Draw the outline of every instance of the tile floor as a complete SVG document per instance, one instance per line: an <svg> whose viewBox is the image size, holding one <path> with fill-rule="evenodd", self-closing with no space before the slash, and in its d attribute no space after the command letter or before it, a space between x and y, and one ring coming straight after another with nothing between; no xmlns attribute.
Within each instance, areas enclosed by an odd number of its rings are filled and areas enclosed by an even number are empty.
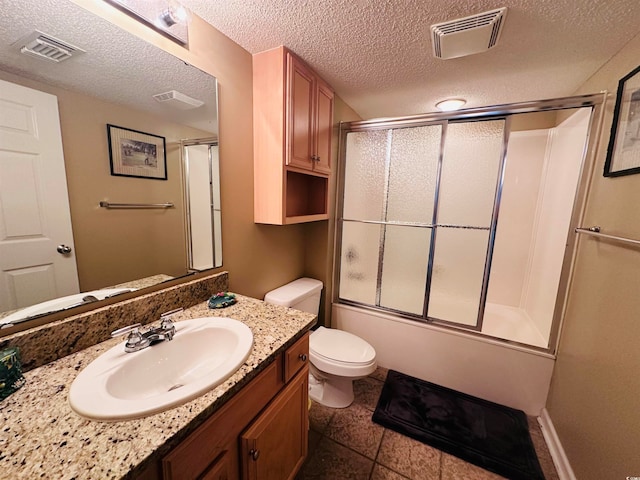
<svg viewBox="0 0 640 480"><path fill-rule="evenodd" d="M504 478L402 435L372 422L371 417L376 406L387 371L380 368L369 377L354 383L355 402L347 409L331 409L314 403L310 410L309 455L296 480L497 480ZM529 423L532 439L542 468L547 480L559 480L540 428L534 418L530 418Z"/></svg>

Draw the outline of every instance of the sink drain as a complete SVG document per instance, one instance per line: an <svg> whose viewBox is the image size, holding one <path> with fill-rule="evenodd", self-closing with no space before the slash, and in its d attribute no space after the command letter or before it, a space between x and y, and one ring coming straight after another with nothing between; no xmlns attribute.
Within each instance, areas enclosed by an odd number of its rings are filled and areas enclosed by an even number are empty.
<svg viewBox="0 0 640 480"><path fill-rule="evenodd" d="M177 384L173 386L168 389L168 391L172 391L179 388L185 386L182 384Z"/></svg>

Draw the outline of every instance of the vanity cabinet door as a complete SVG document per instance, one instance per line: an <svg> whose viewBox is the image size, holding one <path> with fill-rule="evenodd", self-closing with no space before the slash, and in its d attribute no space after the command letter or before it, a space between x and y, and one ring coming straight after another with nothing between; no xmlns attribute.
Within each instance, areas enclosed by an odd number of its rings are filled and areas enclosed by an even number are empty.
<svg viewBox="0 0 640 480"><path fill-rule="evenodd" d="M234 480L238 479L238 475L237 466L234 470L232 458L234 456L228 451L224 451L205 472L198 480Z"/></svg>
<svg viewBox="0 0 640 480"><path fill-rule="evenodd" d="M240 453L244 480L282 480L293 479L301 467L307 455L308 429L308 366L305 366L242 435Z"/></svg>

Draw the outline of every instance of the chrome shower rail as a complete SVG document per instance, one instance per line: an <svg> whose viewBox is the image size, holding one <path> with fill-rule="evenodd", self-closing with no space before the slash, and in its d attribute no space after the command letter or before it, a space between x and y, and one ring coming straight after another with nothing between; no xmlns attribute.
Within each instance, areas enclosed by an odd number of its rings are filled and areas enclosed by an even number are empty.
<svg viewBox="0 0 640 480"><path fill-rule="evenodd" d="M149 204L135 203L112 203L105 201L100 201L99 204L100 207L110 209L162 209L173 208L174 204L170 202L162 203Z"/></svg>
<svg viewBox="0 0 640 480"><path fill-rule="evenodd" d="M601 227L597 226L587 228L583 228L579 227L574 229L576 233L586 234L594 237L608 239L630 244L640 246L640 240L600 233Z"/></svg>

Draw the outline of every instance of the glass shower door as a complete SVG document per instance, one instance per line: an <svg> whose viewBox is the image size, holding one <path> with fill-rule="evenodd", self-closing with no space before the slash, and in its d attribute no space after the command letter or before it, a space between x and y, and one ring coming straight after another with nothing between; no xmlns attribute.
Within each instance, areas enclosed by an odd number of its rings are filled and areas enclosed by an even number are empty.
<svg viewBox="0 0 640 480"><path fill-rule="evenodd" d="M340 294L340 299L423 316L435 192L442 128L441 124L409 128L351 132L345 137L348 156L345 168L341 245Z"/></svg>
<svg viewBox="0 0 640 480"><path fill-rule="evenodd" d="M444 149L438 201L437 224L428 312L430 318L477 328L481 326L481 313L486 295L485 274L488 270L490 260L495 200L499 191L502 167L505 120L499 120L453 123L448 125Z"/></svg>
<svg viewBox="0 0 640 480"><path fill-rule="evenodd" d="M369 130L347 133L343 205L341 221L339 298L343 301L372 306L422 319L461 324L468 328L479 328L483 303L486 296L486 278L497 209L495 201L501 179L505 119L454 123L439 122L435 124L379 130Z"/></svg>

